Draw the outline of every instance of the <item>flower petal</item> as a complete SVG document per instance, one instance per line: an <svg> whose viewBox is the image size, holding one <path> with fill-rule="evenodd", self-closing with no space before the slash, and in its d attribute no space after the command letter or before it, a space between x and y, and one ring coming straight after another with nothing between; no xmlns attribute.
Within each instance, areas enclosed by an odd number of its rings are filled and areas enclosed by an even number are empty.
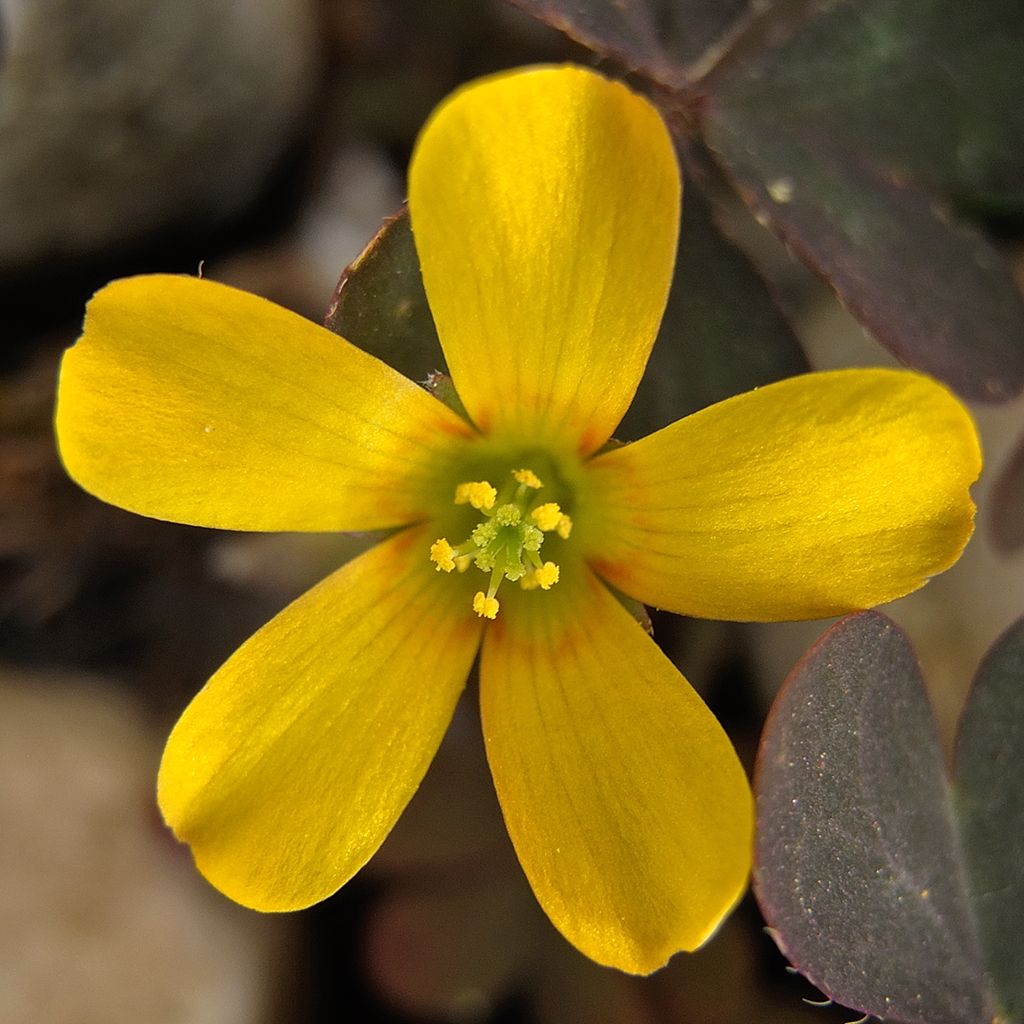
<svg viewBox="0 0 1024 1024"><path fill-rule="evenodd" d="M97 293L88 306L83 337L64 355L55 421L61 454L69 473L88 490L107 501L142 514L196 525L249 530L368 530L401 525L424 517L424 487L439 459L472 432L468 424L395 371L322 328L263 299L211 281L181 276L152 275L115 281Z"/></svg>
<svg viewBox="0 0 1024 1024"><path fill-rule="evenodd" d="M535 893L554 924L579 949L598 963L645 974L662 965L674 951L700 946L743 892L752 854L752 802L746 777L727 736L704 703L638 624L588 569L563 566L563 579L548 593L510 594L485 635L481 666L481 709L489 759L509 833Z"/></svg>
<svg viewBox="0 0 1024 1024"><path fill-rule="evenodd" d="M246 906L265 911L298 909L324 899L348 880L374 853L415 791L445 731L475 655L482 626L470 610L469 593L428 567L429 538L415 527L392 538L342 568L292 604L242 646L198 694L171 733L162 761L157 791L163 815L180 839L191 844L198 869L221 891Z"/></svg>
<svg viewBox="0 0 1024 1024"><path fill-rule="evenodd" d="M555 441L589 455L606 441L626 410L640 380L665 306L678 237L680 177L668 131L651 104L621 86L580 67L534 69L495 76L461 89L439 107L419 138L410 169L409 194L411 221L428 297L454 383L470 416L485 433L508 430L529 440Z"/></svg>
<svg viewBox="0 0 1024 1024"><path fill-rule="evenodd" d="M593 566L618 589L645 603L698 617L766 621L826 617L869 607L907 594L955 562L972 532L974 507L967 490L980 473L981 457L975 428L966 409L944 388L924 376L901 370L853 369L795 377L711 406L638 442L597 456L589 465L603 522L595 530Z"/></svg>

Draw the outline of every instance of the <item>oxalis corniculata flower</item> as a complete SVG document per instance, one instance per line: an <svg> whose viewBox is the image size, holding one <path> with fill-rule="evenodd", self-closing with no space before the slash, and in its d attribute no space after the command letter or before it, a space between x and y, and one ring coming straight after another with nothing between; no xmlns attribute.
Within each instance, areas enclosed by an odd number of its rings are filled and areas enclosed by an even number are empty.
<svg viewBox="0 0 1024 1024"><path fill-rule="evenodd" d="M807 374L719 403L628 446L605 447L637 389L666 303L678 233L680 178L670 139L655 109L623 86L577 67L503 73L462 88L438 108L418 139L410 170L410 214L427 293L465 418L375 358L276 305L204 279L152 275L113 282L89 303L83 336L63 359L57 415L59 446L70 475L99 497L147 516L233 530L397 531L293 603L238 650L191 703L169 738L159 776L159 806L210 882L240 903L269 912L307 907L333 893L371 858L420 783L478 654L482 721L490 765L510 836L539 901L564 936L597 962L644 973L705 940L744 890L751 856L752 809L747 780L727 736L695 692L612 591L681 614L743 620L811 619L869 607L910 592L955 561L973 529L969 487L980 470L978 443L969 415L943 387L913 372L876 369Z"/></svg>

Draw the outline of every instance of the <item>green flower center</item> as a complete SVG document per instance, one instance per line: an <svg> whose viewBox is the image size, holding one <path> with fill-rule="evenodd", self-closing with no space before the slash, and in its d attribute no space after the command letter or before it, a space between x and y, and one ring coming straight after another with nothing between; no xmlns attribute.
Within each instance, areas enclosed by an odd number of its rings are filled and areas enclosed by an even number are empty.
<svg viewBox="0 0 1024 1024"><path fill-rule="evenodd" d="M500 491L487 481L475 481L458 484L454 499L456 505L468 504L482 513L484 517L472 531L469 538L455 548L443 537L431 546L430 557L439 571L466 571L472 563L491 576L488 589L479 591L474 597L473 610L482 617L494 619L500 609L496 594L502 580L518 581L523 589L548 589L559 580L559 567L552 561L543 561L539 553L547 533L555 532L563 539L568 539L573 523L556 502L545 502L538 493L545 486L531 469L512 470L513 480L505 484Z"/></svg>

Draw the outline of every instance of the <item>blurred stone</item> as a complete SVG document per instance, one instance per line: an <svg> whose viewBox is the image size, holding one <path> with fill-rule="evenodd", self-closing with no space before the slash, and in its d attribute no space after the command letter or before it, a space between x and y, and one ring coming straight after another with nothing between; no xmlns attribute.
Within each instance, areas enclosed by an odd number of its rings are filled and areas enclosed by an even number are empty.
<svg viewBox="0 0 1024 1024"><path fill-rule="evenodd" d="M0 269L17 268L44 257L67 257L128 243L153 228L217 221L235 214L254 198L269 171L295 136L316 76L316 34L311 0L19 0L0 0Z"/></svg>
<svg viewBox="0 0 1024 1024"><path fill-rule="evenodd" d="M400 176L382 152L372 146L352 143L337 149L326 157L319 181L315 185L293 229L285 237L265 247L241 251L224 260L204 267L203 275L268 298L322 325L341 274L380 230L385 219L398 211L404 199L404 186Z"/></svg>
<svg viewBox="0 0 1024 1024"><path fill-rule="evenodd" d="M177 846L160 822L154 800L154 781L161 740L118 693L92 679L31 676L0 670L0 945L0 1019L6 1024L245 1024L291 1019L281 1014L295 918L257 915L221 897L198 876L184 847Z"/></svg>
<svg viewBox="0 0 1024 1024"><path fill-rule="evenodd" d="M385 219L398 211L404 199L404 182L381 151L367 145L350 145L334 155L324 180L298 223L297 243L330 299L345 267L361 254L364 248L380 229ZM320 320L326 313L326 304Z"/></svg>
<svg viewBox="0 0 1024 1024"><path fill-rule="evenodd" d="M375 539L341 533L255 533L251 534L227 534L210 545L206 560L211 577L238 587L264 593L284 602L293 600L374 544Z"/></svg>

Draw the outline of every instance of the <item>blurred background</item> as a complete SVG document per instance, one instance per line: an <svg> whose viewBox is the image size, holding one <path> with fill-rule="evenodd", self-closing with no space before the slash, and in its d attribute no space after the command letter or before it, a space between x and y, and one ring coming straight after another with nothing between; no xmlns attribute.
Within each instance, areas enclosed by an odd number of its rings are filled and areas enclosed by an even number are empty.
<svg viewBox="0 0 1024 1024"><path fill-rule="evenodd" d="M805 1005L815 990L787 972L748 897L710 945L648 979L633 979L588 963L556 934L534 902L511 851L490 786L470 688L428 779L377 859L340 894L305 913L266 917L234 906L207 885L163 826L154 804L154 777L163 740L181 709L223 659L274 612L358 550L346 537L229 535L146 520L101 504L66 479L54 449L51 420L58 357L77 335L87 297L111 278L139 272L195 272L256 292L322 322L340 273L403 200L405 166L417 131L432 107L458 83L494 70L541 61L597 62L593 54L500 0L0 0L0 1024L320 1024L324 1022L729 1022L850 1020L850 1013ZM928 678L941 733L948 745L961 701L983 650L1024 610L1024 568L1019 558L998 555L981 530L959 565L920 594L885 609L911 632ZM755 628L654 615L655 637L717 711L749 764L773 693L826 623ZM730 227L771 282L816 368L890 362L812 276L738 206ZM984 520L989 489L1024 421L1021 402L977 410L989 467L976 493Z"/></svg>

